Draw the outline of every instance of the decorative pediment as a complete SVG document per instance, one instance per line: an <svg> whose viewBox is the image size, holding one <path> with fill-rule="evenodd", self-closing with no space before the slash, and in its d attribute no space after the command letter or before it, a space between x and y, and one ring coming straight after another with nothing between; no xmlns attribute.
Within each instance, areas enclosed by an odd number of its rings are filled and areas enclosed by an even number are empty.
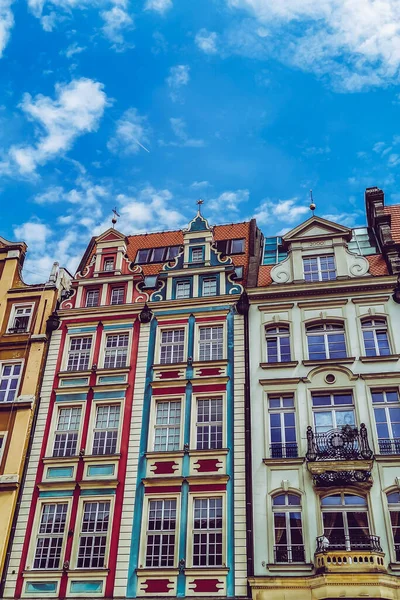
<svg viewBox="0 0 400 600"><path fill-rule="evenodd" d="M351 229L317 216L314 216L309 219L284 235L283 240L284 245L297 241L326 238L341 237L350 240L352 234Z"/></svg>
<svg viewBox="0 0 400 600"><path fill-rule="evenodd" d="M212 229L209 225L207 219L198 211L194 219L189 223L188 228L183 230L183 233L195 232L208 231L212 231Z"/></svg>
<svg viewBox="0 0 400 600"><path fill-rule="evenodd" d="M126 236L117 230L113 229L114 228L110 228L104 232L99 236L95 240L97 244L107 242L111 242L126 241Z"/></svg>

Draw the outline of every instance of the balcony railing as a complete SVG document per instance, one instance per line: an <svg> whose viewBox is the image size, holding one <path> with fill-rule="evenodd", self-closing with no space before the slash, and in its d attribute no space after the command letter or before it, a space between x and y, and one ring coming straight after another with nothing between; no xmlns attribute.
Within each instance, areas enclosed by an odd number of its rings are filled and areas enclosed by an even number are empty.
<svg viewBox="0 0 400 600"><path fill-rule="evenodd" d="M316 538L317 544L316 553L335 551L337 550L342 551L354 551L365 550L369 551L382 552L379 536L366 534L364 535L341 536L339 537L333 536L329 538L326 536L320 536Z"/></svg>
<svg viewBox="0 0 400 600"><path fill-rule="evenodd" d="M23 326L22 325L18 327L12 327L8 329L7 333L14 333L12 334L21 333L26 333L27 331L27 325Z"/></svg>
<svg viewBox="0 0 400 600"><path fill-rule="evenodd" d="M360 429L354 428L349 425L336 429L332 429L326 432L320 433L314 433L312 427L307 427L307 450L306 457L308 461L341 460L367 460L372 458L373 454L368 441L368 436L365 424L361 424Z"/></svg>
<svg viewBox="0 0 400 600"><path fill-rule="evenodd" d="M400 455L400 438L386 439L380 438L378 441L380 454L385 455Z"/></svg>
<svg viewBox="0 0 400 600"><path fill-rule="evenodd" d="M298 448L297 443L293 443L285 444L276 443L270 445L270 454L271 458L298 458Z"/></svg>
<svg viewBox="0 0 400 600"><path fill-rule="evenodd" d="M274 555L275 563L305 563L305 554L303 545L275 545L274 548Z"/></svg>

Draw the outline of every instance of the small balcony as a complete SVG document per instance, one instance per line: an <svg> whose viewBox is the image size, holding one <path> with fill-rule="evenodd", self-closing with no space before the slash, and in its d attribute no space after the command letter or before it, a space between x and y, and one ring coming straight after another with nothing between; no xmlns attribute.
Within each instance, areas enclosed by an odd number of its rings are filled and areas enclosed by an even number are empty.
<svg viewBox="0 0 400 600"><path fill-rule="evenodd" d="M349 425L321 433L314 433L311 426L307 427L307 450L306 457L308 461L328 461L326 460L339 461L370 460L373 454L368 441L368 436L365 424L361 424L360 429L354 428Z"/></svg>
<svg viewBox="0 0 400 600"><path fill-rule="evenodd" d="M278 564L305 563L305 558L304 545L275 545L274 548L274 562Z"/></svg>
<svg viewBox="0 0 400 600"><path fill-rule="evenodd" d="M379 447L379 451L381 455L400 455L400 438L385 439L381 438L378 441Z"/></svg>
<svg viewBox="0 0 400 600"><path fill-rule="evenodd" d="M344 536L340 538L328 540L324 535L317 538L317 546L315 554L315 566L318 573L373 572L386 572L386 568L384 562L384 554L381 547L379 537L371 535L365 535L361 536Z"/></svg>
<svg viewBox="0 0 400 600"><path fill-rule="evenodd" d="M20 334L27 333L27 325L22 325L18 327L12 327L7 330L7 333L14 334Z"/></svg>
<svg viewBox="0 0 400 600"><path fill-rule="evenodd" d="M275 443L270 445L270 457L278 459L283 458L298 458L298 448L297 443L289 443L287 444Z"/></svg>

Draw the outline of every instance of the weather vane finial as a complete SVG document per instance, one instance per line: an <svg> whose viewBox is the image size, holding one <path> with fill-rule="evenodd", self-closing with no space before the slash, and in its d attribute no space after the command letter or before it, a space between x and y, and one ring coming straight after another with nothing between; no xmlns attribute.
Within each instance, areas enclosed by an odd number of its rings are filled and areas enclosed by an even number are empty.
<svg viewBox="0 0 400 600"><path fill-rule="evenodd" d="M312 213L314 217L314 212L316 208L316 205L313 199L313 193L311 188L310 190L310 205L309 207L312 212Z"/></svg>
<svg viewBox="0 0 400 600"><path fill-rule="evenodd" d="M202 205L204 201L202 199L198 199L196 203L198 206L198 211L201 215L201 205Z"/></svg>
<svg viewBox="0 0 400 600"><path fill-rule="evenodd" d="M117 222L117 218L121 216L120 215L117 211L116 206L114 209L112 209L113 216L112 221L112 225L114 229Z"/></svg>

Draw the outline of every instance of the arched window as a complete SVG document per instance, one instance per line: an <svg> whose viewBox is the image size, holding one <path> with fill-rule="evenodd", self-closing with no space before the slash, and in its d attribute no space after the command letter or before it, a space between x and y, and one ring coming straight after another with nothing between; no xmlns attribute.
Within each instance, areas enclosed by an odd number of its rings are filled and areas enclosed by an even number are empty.
<svg viewBox="0 0 400 600"><path fill-rule="evenodd" d="M362 320L362 330L366 356L377 356L390 355L391 351L389 342L386 319L382 317L378 318L366 319Z"/></svg>
<svg viewBox="0 0 400 600"><path fill-rule="evenodd" d="M324 533L318 540L326 549L329 548L333 550L355 550L366 549L370 550L375 549L379 546L379 538L370 535L367 501L364 497L344 492L341 492L324 497L321 501L321 505L323 521Z"/></svg>
<svg viewBox="0 0 400 600"><path fill-rule="evenodd" d="M274 497L272 502L273 506L274 524L274 538L275 542L274 549L274 557L276 563L298 563L305 562L304 546L302 528L301 505L301 499L299 495L291 493L284 493Z"/></svg>
<svg viewBox="0 0 400 600"><path fill-rule="evenodd" d="M344 330L344 326L339 323L321 323L316 325L308 325L306 331L308 346L309 360L339 359L347 356Z"/></svg>
<svg viewBox="0 0 400 600"><path fill-rule="evenodd" d="M396 491L387 494L387 498L390 517L392 532L395 554L396 558L396 562L400 562L400 492Z"/></svg>
<svg viewBox="0 0 400 600"><path fill-rule="evenodd" d="M289 326L285 325L275 325L271 326L267 326L265 331L266 333L266 340L267 362L271 363L276 362L287 362L291 360L290 347L290 341Z"/></svg>

